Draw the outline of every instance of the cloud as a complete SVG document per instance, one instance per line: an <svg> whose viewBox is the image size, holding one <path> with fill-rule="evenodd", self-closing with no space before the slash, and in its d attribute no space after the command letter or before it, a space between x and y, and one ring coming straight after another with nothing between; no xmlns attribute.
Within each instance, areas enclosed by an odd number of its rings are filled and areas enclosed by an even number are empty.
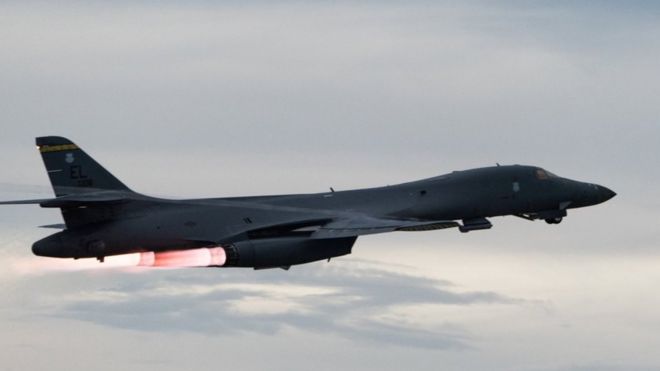
<svg viewBox="0 0 660 371"><path fill-rule="evenodd" d="M152 332L193 332L219 336L248 332L264 334L276 334L287 328L330 334L375 343L428 349L471 348L472 336L459 326L450 323L426 324L389 315L395 307L412 307L423 304L458 306L481 305L516 305L524 302L492 292L466 292L457 290L450 282L423 277L408 273L395 272L386 266L362 261L357 263L343 262L333 265L314 264L307 267L295 267L293 272L238 270L212 270L211 274L202 274L197 270L163 271L121 280L111 287L40 299L48 310L40 315L69 318L114 327Z"/></svg>

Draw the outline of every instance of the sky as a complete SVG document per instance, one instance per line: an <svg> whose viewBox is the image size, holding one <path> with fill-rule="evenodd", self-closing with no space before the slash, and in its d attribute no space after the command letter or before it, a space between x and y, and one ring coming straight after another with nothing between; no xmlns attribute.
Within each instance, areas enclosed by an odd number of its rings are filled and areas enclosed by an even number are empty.
<svg viewBox="0 0 660 371"><path fill-rule="evenodd" d="M36 226L62 222L58 212L31 206L4 206L0 211L0 365L3 370L145 370L209 369L274 370L426 370L635 371L660 369L660 296L656 287L660 279L660 149L660 7L654 2L491 1L127 2L1 2L0 7L0 139L5 167L0 178L0 199L49 198L52 193L33 138L58 134L72 139L132 189L150 195L175 198L317 192L394 184L467 168L512 163L539 165L562 176L607 185L618 197L593 208L574 210L556 227L511 217L493 218L492 230L461 234L454 230L413 233L400 232L359 238L351 255L283 270L117 268L121 261L63 261L31 256L31 242L54 232Z"/></svg>

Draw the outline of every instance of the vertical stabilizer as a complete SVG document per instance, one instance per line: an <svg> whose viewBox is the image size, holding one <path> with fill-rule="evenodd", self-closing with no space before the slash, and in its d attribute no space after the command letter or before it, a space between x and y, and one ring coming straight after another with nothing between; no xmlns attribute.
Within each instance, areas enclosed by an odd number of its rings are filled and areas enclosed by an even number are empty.
<svg viewBox="0 0 660 371"><path fill-rule="evenodd" d="M36 144L42 156L50 180L57 197L74 194L84 193L105 190L131 191L126 186L75 144L66 138L54 136L36 137Z"/></svg>

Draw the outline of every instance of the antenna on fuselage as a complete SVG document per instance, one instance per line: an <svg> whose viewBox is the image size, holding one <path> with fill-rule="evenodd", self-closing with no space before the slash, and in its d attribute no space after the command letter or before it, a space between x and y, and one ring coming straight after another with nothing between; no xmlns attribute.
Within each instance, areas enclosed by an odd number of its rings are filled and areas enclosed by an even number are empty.
<svg viewBox="0 0 660 371"><path fill-rule="evenodd" d="M332 188L334 187L329 187L331 192L333 193L336 191Z"/></svg>

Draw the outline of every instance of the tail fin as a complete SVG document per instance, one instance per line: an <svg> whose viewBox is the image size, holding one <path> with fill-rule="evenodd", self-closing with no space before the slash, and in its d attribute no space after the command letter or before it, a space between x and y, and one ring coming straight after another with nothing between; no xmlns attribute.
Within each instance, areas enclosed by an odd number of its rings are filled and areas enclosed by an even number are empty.
<svg viewBox="0 0 660 371"><path fill-rule="evenodd" d="M131 191L126 186L70 140L62 137L52 136L36 138L36 144L41 154L52 185L57 197L92 192L102 190L110 190Z"/></svg>

